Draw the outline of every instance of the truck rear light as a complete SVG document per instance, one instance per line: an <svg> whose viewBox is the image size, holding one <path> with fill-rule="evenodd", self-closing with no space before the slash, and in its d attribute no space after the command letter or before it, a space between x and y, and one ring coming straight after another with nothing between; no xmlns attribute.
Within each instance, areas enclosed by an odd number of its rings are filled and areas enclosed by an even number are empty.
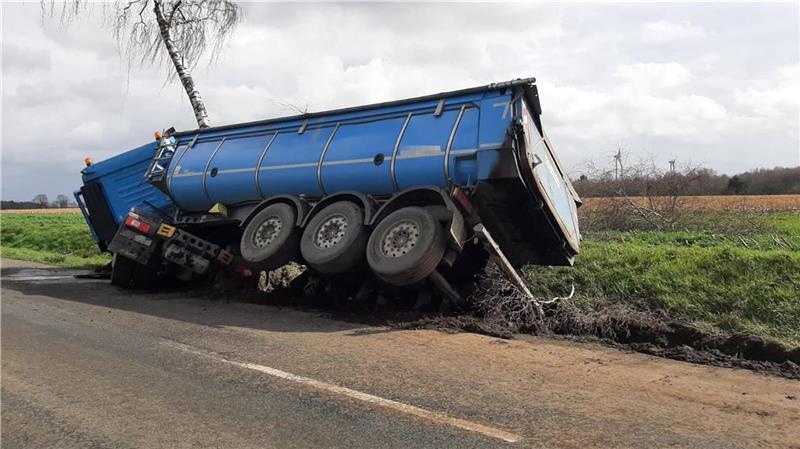
<svg viewBox="0 0 800 449"><path fill-rule="evenodd" d="M130 215L125 219L125 224L129 227L136 229L144 233L149 233L152 227L150 224Z"/></svg>

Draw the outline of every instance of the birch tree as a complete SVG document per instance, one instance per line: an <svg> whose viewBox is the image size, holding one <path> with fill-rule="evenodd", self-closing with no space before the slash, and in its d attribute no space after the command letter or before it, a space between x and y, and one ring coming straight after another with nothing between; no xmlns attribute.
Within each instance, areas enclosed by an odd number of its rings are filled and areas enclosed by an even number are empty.
<svg viewBox="0 0 800 449"><path fill-rule="evenodd" d="M107 23L129 64L138 63L145 65L167 65L169 73L168 81L177 77L184 89L192 107L198 126L202 128L211 126L203 99L190 73L202 56L208 52L211 60L215 59L227 39L241 19L241 10L235 2L226 0L126 0L107 2L102 5ZM59 15L62 22L66 24L76 17L89 12L92 6L90 0L77 0L61 3L58 9L54 1L42 0L42 14L52 17Z"/></svg>

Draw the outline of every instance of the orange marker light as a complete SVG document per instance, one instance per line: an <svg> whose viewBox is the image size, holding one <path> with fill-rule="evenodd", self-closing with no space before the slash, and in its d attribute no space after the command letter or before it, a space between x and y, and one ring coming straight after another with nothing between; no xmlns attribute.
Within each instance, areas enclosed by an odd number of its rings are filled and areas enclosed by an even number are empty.
<svg viewBox="0 0 800 449"><path fill-rule="evenodd" d="M160 131L155 131L154 134L155 140L160 140L162 137L162 135Z"/></svg>
<svg viewBox="0 0 800 449"><path fill-rule="evenodd" d="M87 167L92 165L93 163L92 159L89 157L85 157L84 160L84 162Z"/></svg>

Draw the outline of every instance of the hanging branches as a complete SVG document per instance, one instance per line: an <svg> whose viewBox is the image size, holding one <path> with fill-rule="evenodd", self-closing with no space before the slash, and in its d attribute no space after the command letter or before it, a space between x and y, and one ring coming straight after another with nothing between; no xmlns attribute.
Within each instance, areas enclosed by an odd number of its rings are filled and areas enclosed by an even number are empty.
<svg viewBox="0 0 800 449"><path fill-rule="evenodd" d="M106 22L129 68L134 64L147 65L164 65L169 67L167 81L179 78L189 99L199 126L206 127L210 125L203 100L196 88L190 72L207 52L212 62L217 58L225 42L241 19L241 10L235 2L227 0L126 0L104 3L103 8ZM60 4L60 21L66 25L80 15L87 14L87 0L75 0ZM56 12L55 1L41 1L42 16L54 16Z"/></svg>

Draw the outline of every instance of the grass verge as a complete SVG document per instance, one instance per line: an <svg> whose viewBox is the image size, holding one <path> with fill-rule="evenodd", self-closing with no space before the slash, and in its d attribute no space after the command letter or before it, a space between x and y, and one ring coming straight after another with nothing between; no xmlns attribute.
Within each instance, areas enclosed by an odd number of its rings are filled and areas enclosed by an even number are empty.
<svg viewBox="0 0 800 449"><path fill-rule="evenodd" d="M94 267L104 265L110 261L110 256L100 252L81 214L61 213L40 214L36 213L18 214L0 213L0 257L11 258L51 264L66 267Z"/></svg>
<svg viewBox="0 0 800 449"><path fill-rule="evenodd" d="M679 231L602 231L588 232L574 267L528 267L525 272L537 295L544 297L564 296L572 283L576 286L575 304L586 311L597 310L607 305L622 305L636 311L661 311L673 318L689 321L704 329L746 333L775 340L793 347L800 346L800 236L800 213L763 214L758 218L766 225L762 232L745 235L715 232Z"/></svg>

